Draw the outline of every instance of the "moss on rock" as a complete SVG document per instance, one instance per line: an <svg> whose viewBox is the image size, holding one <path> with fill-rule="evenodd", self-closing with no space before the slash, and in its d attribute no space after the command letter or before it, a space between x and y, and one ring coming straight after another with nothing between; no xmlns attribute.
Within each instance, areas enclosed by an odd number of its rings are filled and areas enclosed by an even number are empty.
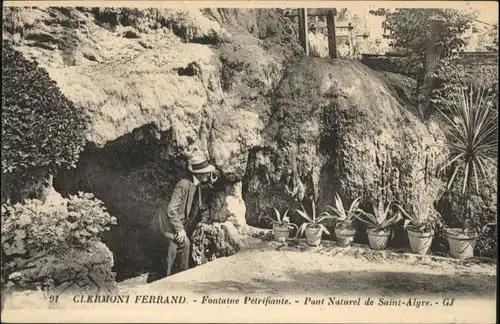
<svg viewBox="0 0 500 324"><path fill-rule="evenodd" d="M310 182L316 195L320 209L333 202L333 194L338 191L345 199L350 200L362 195L366 202L375 201L378 187L387 187L387 199L406 204L412 201L416 187L423 186L437 164L440 151L436 145L443 137L432 122L427 126L420 122L407 98L402 98L392 82L382 75L354 61L338 60L304 59L288 69L278 88L273 105L273 115L266 129L266 141L272 149L267 154L267 162L260 163L260 169L268 169L264 173L273 173L277 169L293 168L305 183ZM275 205L283 207L290 202L284 202L273 192L280 191L284 184L259 176L249 178L246 188L247 200L259 200L259 204L250 205L249 214L263 216L269 212L269 207Z"/></svg>

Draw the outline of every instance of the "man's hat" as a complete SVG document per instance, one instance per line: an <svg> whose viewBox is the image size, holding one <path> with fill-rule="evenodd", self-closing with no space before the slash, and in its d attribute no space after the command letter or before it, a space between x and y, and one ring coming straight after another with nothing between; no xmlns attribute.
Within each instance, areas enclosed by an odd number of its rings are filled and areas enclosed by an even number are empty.
<svg viewBox="0 0 500 324"><path fill-rule="evenodd" d="M189 171L193 173L209 173L215 171L215 167L209 163L205 157L199 154L195 154L195 155L191 157L190 163L188 167Z"/></svg>

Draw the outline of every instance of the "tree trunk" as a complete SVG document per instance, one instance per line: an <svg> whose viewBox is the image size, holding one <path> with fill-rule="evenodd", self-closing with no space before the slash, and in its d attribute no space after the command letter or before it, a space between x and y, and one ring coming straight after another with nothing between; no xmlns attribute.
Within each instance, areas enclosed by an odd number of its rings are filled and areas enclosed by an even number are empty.
<svg viewBox="0 0 500 324"><path fill-rule="evenodd" d="M434 79L433 74L437 69L441 56L443 48L440 42L441 40L442 26L439 20L433 20L430 27L431 29L431 44L427 50L425 56L423 80L421 90L421 94L418 106L418 110L422 118L425 119L430 115L430 100L432 92Z"/></svg>

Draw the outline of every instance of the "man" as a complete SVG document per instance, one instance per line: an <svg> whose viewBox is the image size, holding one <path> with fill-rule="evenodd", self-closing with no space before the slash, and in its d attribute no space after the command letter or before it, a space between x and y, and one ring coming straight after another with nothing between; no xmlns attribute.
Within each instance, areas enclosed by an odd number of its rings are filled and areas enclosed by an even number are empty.
<svg viewBox="0 0 500 324"><path fill-rule="evenodd" d="M172 273L172 269L175 261L179 262L179 271L183 271L189 269L190 244L190 240L189 236L196 225L194 222L201 207L201 191L200 186L203 184L216 182L216 169L203 156L196 154L192 158L188 167L190 173L188 177L182 179L176 184L169 203L162 204L159 208L153 220L153 226L168 242L166 272L162 271L157 274L151 274L147 277L149 282L159 279L165 275L169 277Z"/></svg>

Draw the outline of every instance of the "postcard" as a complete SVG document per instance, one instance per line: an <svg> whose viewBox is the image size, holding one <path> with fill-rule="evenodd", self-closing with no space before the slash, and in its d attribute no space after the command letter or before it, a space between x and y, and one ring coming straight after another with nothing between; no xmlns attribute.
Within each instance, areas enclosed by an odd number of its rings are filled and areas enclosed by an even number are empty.
<svg viewBox="0 0 500 324"><path fill-rule="evenodd" d="M498 2L418 1L5 1L3 8L2 81L2 225L1 309L3 321L10 323L89 323L98 322L159 323L496 323L498 115Z"/></svg>

